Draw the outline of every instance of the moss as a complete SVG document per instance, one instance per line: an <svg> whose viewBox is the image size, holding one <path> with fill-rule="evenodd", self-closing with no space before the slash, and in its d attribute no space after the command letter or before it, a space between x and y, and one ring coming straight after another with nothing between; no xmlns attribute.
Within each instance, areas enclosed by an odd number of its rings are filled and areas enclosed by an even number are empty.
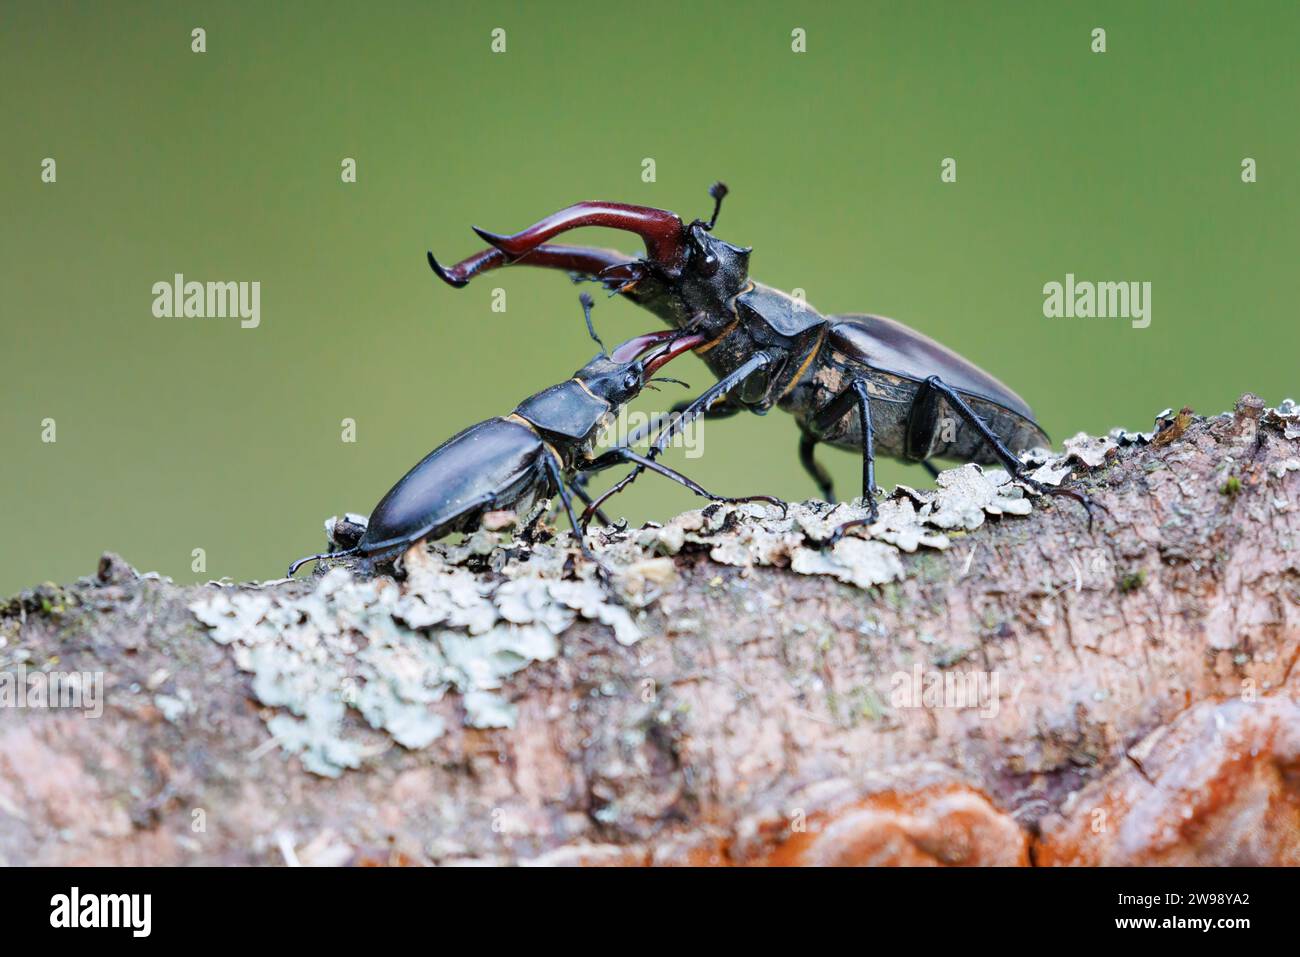
<svg viewBox="0 0 1300 957"><path fill-rule="evenodd" d="M1234 497L1239 494L1242 488L1240 479L1236 476L1230 476L1219 489L1220 493L1230 497Z"/></svg>
<svg viewBox="0 0 1300 957"><path fill-rule="evenodd" d="M1126 594L1136 591L1144 585L1146 576L1145 570L1137 570L1123 575L1120 579L1118 585L1120 592Z"/></svg>
<svg viewBox="0 0 1300 957"><path fill-rule="evenodd" d="M65 614L77 601L75 596L62 586L48 581L34 588L24 591L6 602L0 603L0 617L19 616L25 613L53 618Z"/></svg>
<svg viewBox="0 0 1300 957"><path fill-rule="evenodd" d="M878 721L884 716L885 710L884 704L875 690L868 685L857 685L852 688L846 697L849 705L848 716L855 725L859 720L871 721Z"/></svg>

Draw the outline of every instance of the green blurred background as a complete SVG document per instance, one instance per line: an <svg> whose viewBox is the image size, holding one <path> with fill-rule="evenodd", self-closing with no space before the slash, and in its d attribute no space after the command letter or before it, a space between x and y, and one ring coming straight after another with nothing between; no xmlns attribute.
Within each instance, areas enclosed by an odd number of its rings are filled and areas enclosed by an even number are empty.
<svg viewBox="0 0 1300 957"><path fill-rule="evenodd" d="M567 375L591 355L572 284L545 270L500 271L458 293L436 281L423 261L426 248L451 262L481 247L469 224L511 231L578 199L616 199L706 216L710 181L731 185L718 235L753 248L754 277L781 288L801 287L821 311L876 311L913 324L983 365L1028 398L1057 442L1079 430L1145 426L1167 405L1218 413L1249 388L1273 403L1296 391L1297 190L1300 4L1172 3L622 3L418 3L0 4L3 337L0 341L0 592L91 573L104 548L182 581L279 577L288 560L323 545L322 519L345 510L366 512L408 467L448 435ZM718 491L809 498L815 491L797 464L794 421L781 413L709 423L702 460L670 459ZM1044 319L1042 285L1070 272L1083 279L1152 281L1153 323L1142 331L1121 320ZM180 272L190 279L261 281L261 327L245 331L236 320L154 319L151 286ZM637 521L699 505L687 492L647 475L618 509ZM596 318L607 342L657 327L629 302L599 299ZM842 491L854 491L859 465L850 453L821 449ZM639 252L627 236L590 231L572 238ZM699 389L711 379L692 357L674 370ZM885 463L880 482L925 481L923 474ZM958 159L958 183L940 183L940 161ZM358 160L358 183L340 182L342 158ZM1260 181L1242 184L1240 162L1255 157ZM40 182L42 158L57 159L57 184ZM1095 26L1107 29L1108 53L1089 52ZM507 53L489 51L492 28L507 29ZM207 29L207 53L190 52L193 27ZM808 53L790 52L793 28L806 29ZM340 441L342 418L357 420L356 444ZM508 312L490 311L496 286L508 290ZM44 418L57 420L57 442L40 441ZM192 549L206 550L207 573L191 571ZM656 160L657 183L641 182L645 157ZM641 409L678 397L649 393Z"/></svg>

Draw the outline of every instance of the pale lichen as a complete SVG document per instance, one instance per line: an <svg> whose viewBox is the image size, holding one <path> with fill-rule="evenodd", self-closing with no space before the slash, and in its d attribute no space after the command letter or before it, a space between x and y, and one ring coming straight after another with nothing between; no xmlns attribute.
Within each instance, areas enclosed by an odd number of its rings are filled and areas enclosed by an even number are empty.
<svg viewBox="0 0 1300 957"><path fill-rule="evenodd" d="M1090 436L1082 431L1064 442L1065 452L1064 457L1065 461L1076 461L1090 468L1100 467L1118 446L1117 441L1109 436L1100 437Z"/></svg>
<svg viewBox="0 0 1300 957"><path fill-rule="evenodd" d="M527 561L510 564L507 578L485 579L430 550L415 548L403 558L404 579L361 579L345 568L334 568L318 579L306 595L286 588L246 593L219 588L189 606L218 642L231 647L236 665L252 675L252 692L263 705L285 710L269 719L268 726L283 749L300 755L307 769L330 777L359 764L366 750L346 730L347 711L352 708L371 726L406 748L424 748L443 734L446 718L434 707L450 692L460 692L467 725L478 727L512 727L516 717L513 706L499 693L506 679L531 663L553 659L559 652L558 636L580 617L601 621L625 644L641 637L630 613L593 577L577 580L560 579L568 551L557 548L535 550Z"/></svg>
<svg viewBox="0 0 1300 957"><path fill-rule="evenodd" d="M1288 398L1279 403L1278 407L1264 410L1261 419L1264 424L1273 426L1281 429L1285 438L1289 440L1300 439L1300 408L1294 400Z"/></svg>

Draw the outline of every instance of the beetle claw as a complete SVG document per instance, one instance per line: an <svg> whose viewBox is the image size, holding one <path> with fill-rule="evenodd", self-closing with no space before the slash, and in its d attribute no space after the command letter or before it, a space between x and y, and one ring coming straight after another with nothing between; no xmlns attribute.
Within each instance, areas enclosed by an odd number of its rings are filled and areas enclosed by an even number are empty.
<svg viewBox="0 0 1300 957"><path fill-rule="evenodd" d="M829 537L821 541L814 543L819 547L832 547L842 539L848 530L857 527L868 527L879 521L879 507L873 495L867 497L868 507L868 515L862 518L850 520L836 527Z"/></svg>
<svg viewBox="0 0 1300 957"><path fill-rule="evenodd" d="M298 570L305 564L314 561L348 557L359 554L361 550L358 546L334 552L329 552L306 556L295 561L289 566L286 577L292 578Z"/></svg>
<svg viewBox="0 0 1300 957"><path fill-rule="evenodd" d="M598 560L595 560L595 575L600 582L610 602L619 606L625 607L626 603L615 585L615 576L611 569Z"/></svg>
<svg viewBox="0 0 1300 957"><path fill-rule="evenodd" d="M783 519L787 518L789 509L788 503L778 497L763 495L749 497L751 501L761 501L781 509Z"/></svg>
<svg viewBox="0 0 1300 957"><path fill-rule="evenodd" d="M1080 490L1073 488L1046 485L1037 481L1021 479L1041 495L1062 496L1070 497L1081 504L1085 509L1088 520L1088 527L1090 534L1094 526L1095 511L1099 510L1109 514L1109 509Z"/></svg>
<svg viewBox="0 0 1300 957"><path fill-rule="evenodd" d="M732 505L750 504L759 502L781 508L783 520L788 516L788 503L778 497L766 495L752 495L754 496L730 497L720 497L713 500Z"/></svg>

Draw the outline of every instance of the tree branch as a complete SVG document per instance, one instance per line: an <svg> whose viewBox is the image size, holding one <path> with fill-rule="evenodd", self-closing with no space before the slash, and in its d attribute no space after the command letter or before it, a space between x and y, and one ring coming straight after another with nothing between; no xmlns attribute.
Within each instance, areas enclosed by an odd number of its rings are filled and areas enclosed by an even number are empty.
<svg viewBox="0 0 1300 957"><path fill-rule="evenodd" d="M399 580L336 569L308 581L180 587L106 555L93 579L25 591L0 609L0 743L0 864L451 863L1143 863L1300 864L1300 710L1295 663L1300 650L1300 417L1289 404L1273 411L1248 394L1229 415L1169 417L1155 436L1071 441L1067 456L1038 462L1037 478L1075 483L1108 509L1090 533L1083 510L1067 499L1028 499L1020 487L972 467L944 473L938 492L899 490L882 507L882 524L827 551L814 543L857 510L710 506L658 526L595 535L598 554L613 570L625 604L613 603L565 535L529 549L494 531L406 555ZM40 706L39 691L81 671L89 708L100 675L102 716Z"/></svg>

